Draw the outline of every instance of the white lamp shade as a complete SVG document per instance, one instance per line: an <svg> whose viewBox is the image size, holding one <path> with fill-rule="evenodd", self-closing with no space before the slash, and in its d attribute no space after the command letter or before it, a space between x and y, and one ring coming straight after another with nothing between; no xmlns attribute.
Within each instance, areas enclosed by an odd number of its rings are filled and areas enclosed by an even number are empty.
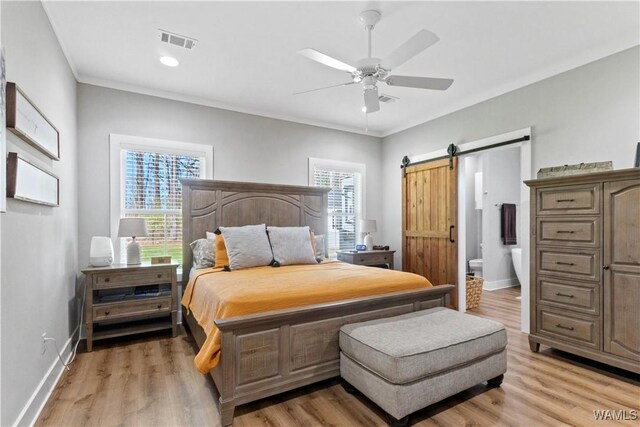
<svg viewBox="0 0 640 427"><path fill-rule="evenodd" d="M121 218L119 224L118 237L144 237L148 235L146 221L144 218Z"/></svg>
<svg viewBox="0 0 640 427"><path fill-rule="evenodd" d="M376 220L372 220L364 219L360 221L360 226L361 232L368 233L373 233L377 231Z"/></svg>

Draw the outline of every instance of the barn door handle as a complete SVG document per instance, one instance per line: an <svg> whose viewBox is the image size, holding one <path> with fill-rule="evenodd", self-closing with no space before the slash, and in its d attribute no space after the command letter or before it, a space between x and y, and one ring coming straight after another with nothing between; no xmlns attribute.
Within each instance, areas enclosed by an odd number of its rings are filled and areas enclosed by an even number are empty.
<svg viewBox="0 0 640 427"><path fill-rule="evenodd" d="M454 238L453 240L452 234L453 230L455 227L454 225L450 225L449 230L449 240L451 243L455 243Z"/></svg>

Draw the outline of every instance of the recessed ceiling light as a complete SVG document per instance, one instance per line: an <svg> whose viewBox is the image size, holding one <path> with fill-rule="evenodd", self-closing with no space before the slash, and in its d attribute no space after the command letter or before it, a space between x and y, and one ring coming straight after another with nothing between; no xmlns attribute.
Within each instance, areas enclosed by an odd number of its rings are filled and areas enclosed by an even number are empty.
<svg viewBox="0 0 640 427"><path fill-rule="evenodd" d="M179 65L179 61L175 58L167 56L162 56L164 57L160 57L160 62L165 65L171 67L175 67Z"/></svg>

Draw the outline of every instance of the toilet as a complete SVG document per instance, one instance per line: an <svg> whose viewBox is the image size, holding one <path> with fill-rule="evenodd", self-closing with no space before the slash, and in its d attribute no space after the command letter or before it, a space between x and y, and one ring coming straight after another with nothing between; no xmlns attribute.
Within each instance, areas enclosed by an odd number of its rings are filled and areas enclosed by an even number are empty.
<svg viewBox="0 0 640 427"><path fill-rule="evenodd" d="M482 270L483 264L483 260L481 259L473 259L469 261L469 267L471 271L475 277L482 277L483 273Z"/></svg>

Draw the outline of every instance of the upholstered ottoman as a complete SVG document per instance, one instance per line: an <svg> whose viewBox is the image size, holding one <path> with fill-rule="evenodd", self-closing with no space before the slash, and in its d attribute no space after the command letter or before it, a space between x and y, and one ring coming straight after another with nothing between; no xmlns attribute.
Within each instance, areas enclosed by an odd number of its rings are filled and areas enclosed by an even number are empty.
<svg viewBox="0 0 640 427"><path fill-rule="evenodd" d="M340 329L339 339L340 349L340 371L343 379L374 402L389 414L392 425L403 425L407 423L409 414L485 381L493 388L500 385L507 368L506 348L507 338L504 326L497 322L439 307L393 317L346 325Z"/></svg>

